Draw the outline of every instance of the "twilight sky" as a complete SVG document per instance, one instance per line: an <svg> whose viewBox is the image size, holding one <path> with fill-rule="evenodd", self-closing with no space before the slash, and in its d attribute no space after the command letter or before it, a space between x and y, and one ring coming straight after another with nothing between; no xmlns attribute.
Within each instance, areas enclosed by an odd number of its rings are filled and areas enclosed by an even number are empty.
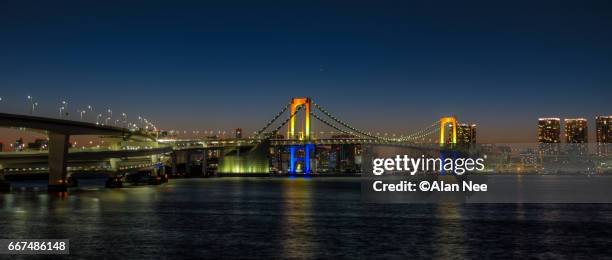
<svg viewBox="0 0 612 260"><path fill-rule="evenodd" d="M456 115L460 121L478 123L479 142L535 142L537 117L584 117L588 119L592 139L595 115L612 114L612 1L382 1L202 1L198 4L178 1L1 1L0 10L0 112L27 113L26 96L31 95L39 102L38 115L57 116L59 102L66 98L72 111L91 104L98 111L111 107L115 114L141 115L151 119L163 128L197 130L244 128L249 132L261 127L293 97L309 96L339 117L359 128L377 131L408 132L427 126L441 116ZM0 139L5 142L15 133Z"/></svg>

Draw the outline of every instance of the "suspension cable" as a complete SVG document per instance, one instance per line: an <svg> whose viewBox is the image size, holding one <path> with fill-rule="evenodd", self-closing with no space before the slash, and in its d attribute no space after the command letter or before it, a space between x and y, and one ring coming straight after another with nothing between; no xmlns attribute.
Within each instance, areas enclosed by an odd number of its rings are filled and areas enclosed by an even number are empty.
<svg viewBox="0 0 612 260"><path fill-rule="evenodd" d="M256 133L255 138L259 138L262 133L271 125L287 110L291 104L289 103L278 113L277 113L273 119L268 122L265 126L258 131Z"/></svg>
<svg viewBox="0 0 612 260"><path fill-rule="evenodd" d="M286 125L297 113L298 112L303 108L301 106L297 108L287 119L283 121L281 125L279 125L276 129L271 132L273 134L271 135L276 135L280 129Z"/></svg>

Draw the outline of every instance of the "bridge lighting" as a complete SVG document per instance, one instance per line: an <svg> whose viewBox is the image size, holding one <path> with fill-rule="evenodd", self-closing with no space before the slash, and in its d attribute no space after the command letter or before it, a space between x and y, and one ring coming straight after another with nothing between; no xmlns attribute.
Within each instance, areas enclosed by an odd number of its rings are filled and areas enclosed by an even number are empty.
<svg viewBox="0 0 612 260"><path fill-rule="evenodd" d="M27 98L28 104L29 114L32 114L33 113L32 109L33 105L33 100L32 96L28 95Z"/></svg>
<svg viewBox="0 0 612 260"><path fill-rule="evenodd" d="M60 118L63 118L65 115L67 118L68 114L66 111L68 111L68 102L64 100L61 103L60 114Z"/></svg>
<svg viewBox="0 0 612 260"><path fill-rule="evenodd" d="M85 110L77 110L78 113L80 113L80 118L82 122L83 119L83 114L87 113L86 112Z"/></svg>
<svg viewBox="0 0 612 260"><path fill-rule="evenodd" d="M126 123L127 123L127 114L126 113L122 113L123 118L124 118L123 122Z"/></svg>

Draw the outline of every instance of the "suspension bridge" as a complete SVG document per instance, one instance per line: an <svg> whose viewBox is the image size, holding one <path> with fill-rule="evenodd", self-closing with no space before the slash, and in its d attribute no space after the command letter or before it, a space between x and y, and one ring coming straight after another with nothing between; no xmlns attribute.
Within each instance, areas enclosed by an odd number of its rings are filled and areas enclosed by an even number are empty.
<svg viewBox="0 0 612 260"><path fill-rule="evenodd" d="M32 153L5 152L0 154L0 182L4 181L4 174L24 174L33 171L45 171L49 173L49 189L64 190L68 184L72 172L93 169L102 169L109 173L110 187L120 186L126 175L140 171L150 171L152 175L158 179L157 183L163 182L169 175L175 175L184 172L195 172L203 175L255 173L266 174L273 172L283 172L289 174L301 173L306 174L316 173L324 158L323 154L338 161L346 159L357 164L358 151L352 151L348 159L338 152L345 147L355 150L361 146L395 146L426 150L439 150L443 147L457 143L458 123L456 117L444 117L422 128L400 135L389 135L357 128L346 122L309 98L293 98L261 128L248 138L221 139L194 139L188 140L161 138L158 132L147 131L140 129L113 127L98 124L67 120L22 115L0 114L0 126L17 128L46 133L49 138L49 150ZM68 140L71 135L98 135L115 141L109 141L109 147L84 151L79 151L69 147Z"/></svg>
<svg viewBox="0 0 612 260"><path fill-rule="evenodd" d="M253 151L246 151L252 153L263 143L269 146L280 148L280 152L286 151L289 156L288 161L287 173L294 174L300 171L307 174L313 172L311 165L318 147L329 145L372 145L399 146L417 149L439 149L440 145L444 146L457 143L458 122L455 117L444 117L427 126L402 135L390 135L359 129L342 120L309 98L304 98L293 98L270 120L250 138L226 140L174 140L168 141L178 150L227 148L234 147L239 152L240 148L251 147ZM232 167L236 165L221 166L221 171L236 171L240 172L242 167ZM325 128L332 130L326 132L332 136L320 135L321 131L315 129L313 122L317 122L320 129ZM266 166L261 167L247 167L249 172L265 170ZM286 127L286 132L282 132ZM299 170L298 166L303 166Z"/></svg>
<svg viewBox="0 0 612 260"><path fill-rule="evenodd" d="M428 126L418 130L398 136L381 135L380 132L375 133L371 131L360 130L341 120L318 104L313 102L311 98L293 98L290 103L281 109L272 120L268 121L266 125L255 133L255 139L260 139L268 137L279 137L279 132L283 127L287 126L287 134L285 139L295 142L317 143L321 141L325 141L330 142L334 139L345 140L350 139L359 142L365 142L373 144L403 144L426 143L432 143L431 137L440 132L439 144L447 143L447 137L444 135L446 127L450 126L452 129L451 143L457 143L457 128L458 122L455 117L444 117ZM346 136L345 137L327 138L316 138L316 131L312 131L311 117L324 125L333 129ZM305 110L302 122L298 122L298 113L303 109ZM289 115L285 119L281 119L287 111ZM301 126L301 131L296 131L298 124ZM280 121L276 127L273 126Z"/></svg>

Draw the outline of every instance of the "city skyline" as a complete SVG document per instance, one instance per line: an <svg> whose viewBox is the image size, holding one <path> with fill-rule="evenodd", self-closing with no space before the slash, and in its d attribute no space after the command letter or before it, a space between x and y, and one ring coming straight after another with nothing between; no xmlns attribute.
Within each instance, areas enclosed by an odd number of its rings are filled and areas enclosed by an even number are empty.
<svg viewBox="0 0 612 260"><path fill-rule="evenodd" d="M478 142L536 142L537 117L588 118L589 129L594 129L595 116L610 115L608 97L611 93L612 45L610 3L569 3L557 4L518 2L502 6L482 1L463 4L357 3L347 6L337 3L241 3L239 7L229 4L174 5L170 8L163 3L81 5L69 2L28 6L22 3L8 3L0 11L0 33L3 37L0 85L2 89L0 111L27 113L26 96L31 95L39 103L36 109L42 115L54 117L62 100L69 100L71 114L90 105L97 109L111 108L116 112L148 117L164 129L203 130L244 128L246 134L256 130L293 97L310 96L358 128L401 134L429 124L441 117L456 115L460 122L478 124ZM594 133L589 131L589 140L595 140Z"/></svg>
<svg viewBox="0 0 612 260"><path fill-rule="evenodd" d="M75 1L6 1L0 1L0 213L0 255L65 257L79 259L372 259L446 259L609 258L612 253L612 188L612 1L501 1L479 0L455 1L340 0L324 1L183 1Z"/></svg>

